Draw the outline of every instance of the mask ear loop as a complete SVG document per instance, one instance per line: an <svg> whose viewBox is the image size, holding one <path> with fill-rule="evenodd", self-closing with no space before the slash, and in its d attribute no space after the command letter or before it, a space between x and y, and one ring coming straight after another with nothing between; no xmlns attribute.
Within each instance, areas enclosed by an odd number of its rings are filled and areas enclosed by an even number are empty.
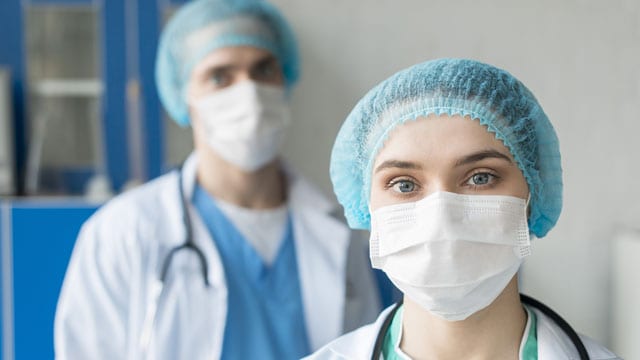
<svg viewBox="0 0 640 360"><path fill-rule="evenodd" d="M529 191L525 204L524 213L525 217L523 222L525 230L519 231L518 248L517 253L520 258L523 258L531 254L531 240L535 237L530 231L528 226L529 208L531 198L531 194Z"/></svg>

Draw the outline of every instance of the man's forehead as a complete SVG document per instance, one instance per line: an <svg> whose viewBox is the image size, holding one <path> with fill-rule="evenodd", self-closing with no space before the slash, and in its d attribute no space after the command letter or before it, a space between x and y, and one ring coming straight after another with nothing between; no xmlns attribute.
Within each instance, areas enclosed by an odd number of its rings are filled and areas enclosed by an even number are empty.
<svg viewBox="0 0 640 360"><path fill-rule="evenodd" d="M226 47L214 50L202 59L197 66L200 68L205 67L209 69L214 68L238 68L251 67L258 64L271 61L277 61L277 58L270 52L266 50L249 46L235 46L231 47Z"/></svg>
<svg viewBox="0 0 640 360"><path fill-rule="evenodd" d="M276 36L272 28L264 21L254 16L246 15L240 15L213 22L191 33L185 38L181 51L184 54L194 54L209 46L217 47L221 47L234 42L239 38L257 38L269 43L276 43Z"/></svg>

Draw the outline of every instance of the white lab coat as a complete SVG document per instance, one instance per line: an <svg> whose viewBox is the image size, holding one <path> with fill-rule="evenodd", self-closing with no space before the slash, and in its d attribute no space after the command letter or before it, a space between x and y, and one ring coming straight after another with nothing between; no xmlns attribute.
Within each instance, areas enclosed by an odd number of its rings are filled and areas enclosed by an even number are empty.
<svg viewBox="0 0 640 360"><path fill-rule="evenodd" d="M227 310L227 288L222 264L215 244L198 213L188 201L188 211L193 225L194 241L204 254L207 262L210 287L206 288L197 258L193 251L180 251L173 258L162 297L156 303L153 299L162 265L169 251L186 241L178 188L178 172L174 171L140 187L115 198L99 210L83 226L75 246L60 295L55 321L55 351L57 359L215 359L220 357ZM301 177L289 174L288 202L291 212L306 327L311 349L315 350L343 333L374 320L380 308L378 295L367 257L366 240L354 236L342 221L335 218L336 207ZM183 165L183 185L186 198L190 199L194 188L197 158L193 154ZM142 352L141 339L147 313L157 304L157 317L147 352Z"/></svg>
<svg viewBox="0 0 640 360"><path fill-rule="evenodd" d="M362 327L331 342L315 353L305 358L304 360L347 360L366 360L371 359L376 339L385 320L394 306L390 306L382 312L374 323ZM536 309L532 309L537 315L537 328L538 360L579 360L578 352L566 334L548 317ZM580 336L592 360L611 360L620 358L588 337L581 335Z"/></svg>

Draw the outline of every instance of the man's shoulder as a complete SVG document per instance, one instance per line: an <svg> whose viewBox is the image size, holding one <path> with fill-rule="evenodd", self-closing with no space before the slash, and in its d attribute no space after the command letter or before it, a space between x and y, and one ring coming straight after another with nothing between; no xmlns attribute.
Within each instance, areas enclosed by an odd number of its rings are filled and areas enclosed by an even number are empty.
<svg viewBox="0 0 640 360"><path fill-rule="evenodd" d="M164 214L172 211L176 211L175 206L178 191L177 187L178 185L176 173L172 172L161 176L145 184L133 189L127 191L113 198L106 203L89 219L85 225L99 226L101 225L108 226L111 230L116 230L123 227L127 228L138 225L142 222L153 222L160 223Z"/></svg>
<svg viewBox="0 0 640 360"><path fill-rule="evenodd" d="M379 328L375 322L357 329L334 340L314 353L305 358L305 360L339 360L348 360L365 359L370 358L371 349L373 348L377 332Z"/></svg>

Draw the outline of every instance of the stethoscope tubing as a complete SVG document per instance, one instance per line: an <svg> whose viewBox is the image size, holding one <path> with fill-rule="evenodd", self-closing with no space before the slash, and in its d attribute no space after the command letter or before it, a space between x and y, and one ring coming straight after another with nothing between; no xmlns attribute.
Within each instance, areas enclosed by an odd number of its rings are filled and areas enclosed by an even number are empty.
<svg viewBox="0 0 640 360"><path fill-rule="evenodd" d="M557 324L569 338L577 350L581 360L589 360L590 358L584 344L574 329L558 314L550 308L542 303L524 294L520 294L521 302L539 310ZM371 359L374 360L380 360L385 336L397 311L402 304L402 300L400 300L389 313L385 319L378 333L375 343Z"/></svg>
<svg viewBox="0 0 640 360"><path fill-rule="evenodd" d="M203 252L195 243L193 237L193 229L191 220L189 215L188 204L184 191L183 171L182 166L178 171L178 183L180 202L182 210L182 215L185 232L185 240L182 244L171 249L164 260L160 276L160 281L164 284L167 278L169 269L173 258L176 253L182 250L192 250L198 257L201 267L202 274L205 286L209 287L208 270L208 264Z"/></svg>

